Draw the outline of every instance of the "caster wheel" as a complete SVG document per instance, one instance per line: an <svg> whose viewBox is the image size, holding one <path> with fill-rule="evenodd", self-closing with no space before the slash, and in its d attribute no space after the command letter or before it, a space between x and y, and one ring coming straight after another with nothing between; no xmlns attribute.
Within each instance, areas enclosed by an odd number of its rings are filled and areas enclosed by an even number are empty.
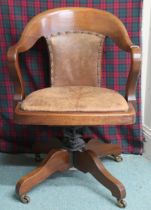
<svg viewBox="0 0 151 210"><path fill-rule="evenodd" d="M126 206L127 205L125 200L121 199L122 200L118 200L117 205L117 206L121 208L125 208Z"/></svg>
<svg viewBox="0 0 151 210"><path fill-rule="evenodd" d="M42 159L40 154L35 154L35 160L36 162L40 162Z"/></svg>
<svg viewBox="0 0 151 210"><path fill-rule="evenodd" d="M26 204L30 202L30 197L26 195L22 195L20 198L20 199L22 202L22 203Z"/></svg>
<svg viewBox="0 0 151 210"><path fill-rule="evenodd" d="M113 157L116 162L120 162L124 160L123 159L121 155L115 156L113 154Z"/></svg>

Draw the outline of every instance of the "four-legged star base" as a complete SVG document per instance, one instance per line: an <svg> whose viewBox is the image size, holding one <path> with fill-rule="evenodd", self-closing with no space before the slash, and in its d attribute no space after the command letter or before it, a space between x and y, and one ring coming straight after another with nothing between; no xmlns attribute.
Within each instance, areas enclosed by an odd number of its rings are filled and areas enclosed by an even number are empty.
<svg viewBox="0 0 151 210"><path fill-rule="evenodd" d="M30 199L26 194L34 187L56 172L61 172L66 170L74 166L76 168L84 173L88 172L92 174L96 179L108 189L117 200L118 207L125 207L126 205L124 199L126 195L125 187L114 177L106 170L103 164L99 158L104 157L109 155L117 161L123 160L120 155L121 153L121 148L117 145L107 144L103 144L96 140L90 140L86 145L83 140L83 138L80 144L81 137L79 133L77 136L72 136L71 145L65 144L66 148L68 147L70 149L57 149L51 150L47 156L36 169L31 172L19 180L16 186L16 192L19 197L23 203L28 203ZM67 142L67 139L71 137L69 133L68 134L63 142ZM76 139L78 144L72 142ZM73 134L75 134L73 131L72 129ZM76 150L78 147L78 151Z"/></svg>

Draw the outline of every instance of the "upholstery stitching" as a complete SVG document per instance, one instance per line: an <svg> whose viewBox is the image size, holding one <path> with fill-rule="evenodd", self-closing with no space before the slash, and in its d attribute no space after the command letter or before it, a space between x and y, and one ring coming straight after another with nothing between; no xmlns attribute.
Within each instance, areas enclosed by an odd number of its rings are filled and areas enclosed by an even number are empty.
<svg viewBox="0 0 151 210"><path fill-rule="evenodd" d="M54 61L52 49L52 46L50 38L53 37L62 35L70 33L76 33L91 34L99 37L100 38L101 38L98 48L98 52L97 65L97 73L96 78L98 86L101 86L100 76L99 72L100 74L100 67L101 67L100 65L102 60L102 56L100 56L103 48L103 44L105 36L102 34L94 32L88 31L75 30L71 30L69 31L59 32L51 34L50 35L50 36L45 37L47 42L50 55L50 62L49 60L51 69L50 76L50 83L52 86L55 85L55 76L54 65Z"/></svg>
<svg viewBox="0 0 151 210"><path fill-rule="evenodd" d="M100 43L98 47L98 52L97 67L97 80L98 86L101 86L101 80L102 68L100 72L101 65L102 59L102 54L104 53L100 53L103 51L103 47L104 39L106 37L102 37L102 40L101 38Z"/></svg>
<svg viewBox="0 0 151 210"><path fill-rule="evenodd" d="M50 48L49 46L52 45L51 42L50 43L48 46L49 50L50 54L50 58L49 62L51 62L49 64L51 68L49 71L50 73L50 79L49 77L50 81L51 86L55 85L54 84L54 76L55 78L54 73L55 75L54 66L54 60L52 50L52 46Z"/></svg>

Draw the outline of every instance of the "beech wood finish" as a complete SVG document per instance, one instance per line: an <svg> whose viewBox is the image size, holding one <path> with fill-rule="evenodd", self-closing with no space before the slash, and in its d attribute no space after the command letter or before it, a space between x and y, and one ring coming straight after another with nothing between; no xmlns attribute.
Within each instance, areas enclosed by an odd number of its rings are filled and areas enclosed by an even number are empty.
<svg viewBox="0 0 151 210"><path fill-rule="evenodd" d="M43 12L31 19L25 28L18 43L12 47L9 48L8 53L8 63L11 77L14 83L15 90L14 99L14 121L19 124L62 126L85 125L123 125L132 124L135 122L136 88L137 82L140 72L141 56L141 52L140 48L132 43L122 22L116 17L110 13L104 11L88 8L61 8L57 9L54 9ZM109 37L123 50L131 53L131 65L127 82L125 97L129 106L129 110L126 112L79 113L60 113L40 112L24 111L20 109L20 104L26 96L25 91L24 84L18 58L19 53L29 50L36 42L39 38L43 37L45 38L51 34L66 31L71 31L79 30L97 32ZM111 155L116 158L121 154L121 149L118 145L102 144L96 140L92 140L88 142L84 151L71 153L65 150L58 149L50 152L46 158L37 169L20 179L16 186L16 191L23 202L28 202L28 199L25 197L26 193L49 176L57 171L63 171L73 166L84 172L89 172L100 182L111 191L112 195L118 199L120 207L126 207L122 200L126 194L124 186L107 171L98 157L104 157L108 155Z"/></svg>
<svg viewBox="0 0 151 210"><path fill-rule="evenodd" d="M115 144L107 144L99 143L101 142L96 139L92 139L87 143L86 148L88 150L94 151L93 152L93 153L100 158L101 158L105 157L109 155L110 157L110 155L114 157L118 157L121 153L121 147L119 145Z"/></svg>
<svg viewBox="0 0 151 210"><path fill-rule="evenodd" d="M39 167L35 169L31 172L25 176L22 177L18 182L16 186L16 192L19 197L23 200L24 196L26 196L26 193L30 191L31 189L54 173L60 171L64 171L68 169L73 166L79 170L85 173L88 172L92 174L95 178L107 188L111 191L112 195L118 199L116 200L121 200L126 197L126 192L124 187L121 182L120 182L107 171L100 160L98 158L96 153L100 156L112 155L116 155L121 153L121 148L117 145L109 145L101 144L95 140L96 146L98 147L96 152L93 144L92 148L93 147L94 148L83 151L70 153L69 151L60 149L52 150L42 162ZM88 148L91 148L91 144L89 144Z"/></svg>
<svg viewBox="0 0 151 210"><path fill-rule="evenodd" d="M35 186L56 172L62 171L66 170L70 168L70 157L69 153L65 150L60 150L62 149L54 150L51 150L44 161L43 160L39 167L34 170L27 175L21 178L19 182L17 183L16 187L16 191L19 196L21 196L25 194Z"/></svg>
<svg viewBox="0 0 151 210"><path fill-rule="evenodd" d="M123 125L134 124L136 115L135 110L132 103L130 101L129 106L129 110L126 112L95 112L97 113L91 112L84 112L86 113L78 112L64 112L62 113L56 112L36 111L25 111L20 109L20 104L18 103L15 109L14 114L14 119L17 124L45 125L49 125L53 126L57 125L61 126L69 126L74 125L72 126L81 125L85 126L88 125Z"/></svg>
<svg viewBox="0 0 151 210"><path fill-rule="evenodd" d="M120 200L126 197L126 192L124 186L115 178L106 170L102 163L97 157L94 152L90 151L92 150L87 150L83 152L75 152L74 157L74 166L81 171L86 172L84 173L88 172L92 174L95 178L107 188L111 191L113 196Z"/></svg>

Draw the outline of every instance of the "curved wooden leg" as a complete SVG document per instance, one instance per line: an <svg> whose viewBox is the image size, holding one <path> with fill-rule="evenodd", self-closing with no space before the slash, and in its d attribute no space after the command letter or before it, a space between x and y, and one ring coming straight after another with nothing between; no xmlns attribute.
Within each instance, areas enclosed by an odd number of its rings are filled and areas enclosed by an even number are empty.
<svg viewBox="0 0 151 210"><path fill-rule="evenodd" d="M90 172L95 178L107 188L111 191L112 195L118 199L118 200L122 200L126 195L126 192L124 186L106 170L101 161L99 160L94 152L89 150L87 150L83 152L75 152L74 157L74 166L78 169L86 173L86 172Z"/></svg>
<svg viewBox="0 0 151 210"><path fill-rule="evenodd" d="M117 156L118 157L122 152L121 147L117 144L108 144L102 143L98 140L97 139L93 139L91 140L90 140L86 146L86 149L89 150L93 151L98 157L104 157L109 155L113 155L111 156L115 157L115 161Z"/></svg>
<svg viewBox="0 0 151 210"><path fill-rule="evenodd" d="M61 150L54 150L50 151L46 158L43 160L39 167L38 167L28 174L22 177L18 182L16 186L16 191L17 195L21 198L22 202L26 203L28 202L26 198L23 196L35 186L42 182L44 180L48 177L54 173L58 171L63 171L70 168L71 167L70 162L70 155L68 151L59 149Z"/></svg>

